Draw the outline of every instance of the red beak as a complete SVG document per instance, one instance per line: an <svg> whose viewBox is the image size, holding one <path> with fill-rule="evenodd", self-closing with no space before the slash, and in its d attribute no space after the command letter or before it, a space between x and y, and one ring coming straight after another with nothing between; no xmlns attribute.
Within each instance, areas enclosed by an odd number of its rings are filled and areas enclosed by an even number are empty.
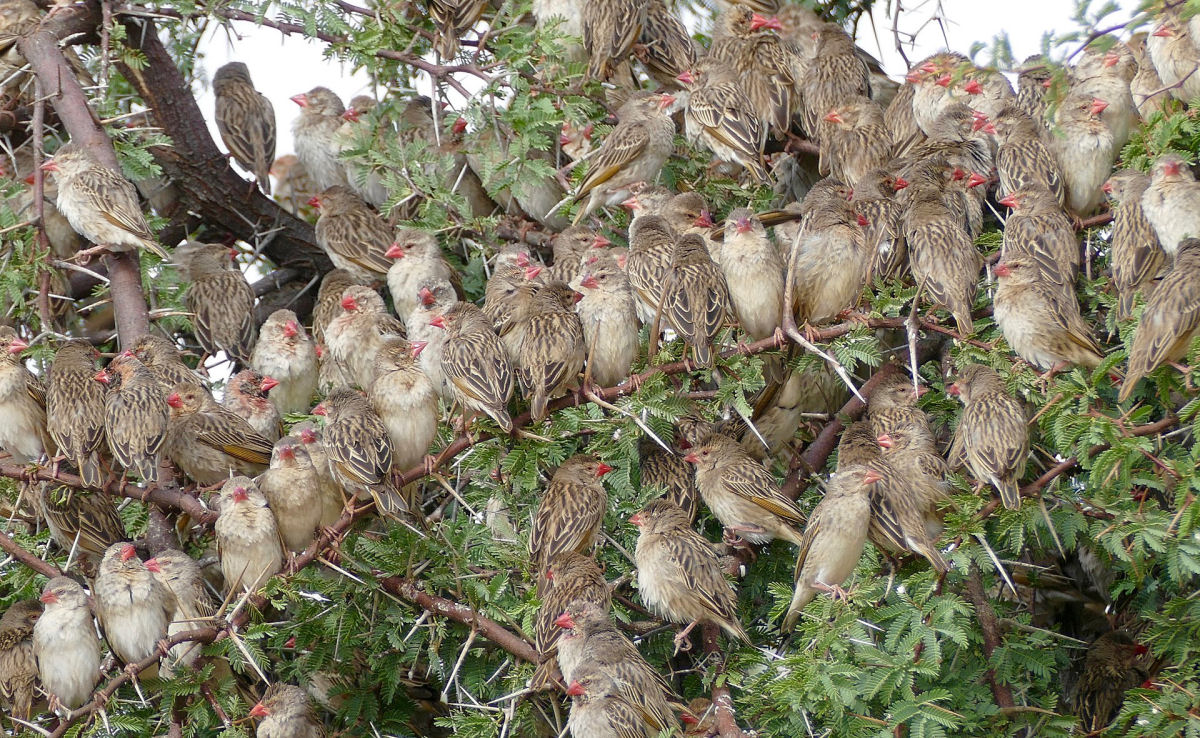
<svg viewBox="0 0 1200 738"><path fill-rule="evenodd" d="M861 227L865 227L869 224L869 220L862 214L857 214L856 219L857 224Z"/></svg>
<svg viewBox="0 0 1200 738"><path fill-rule="evenodd" d="M823 119L827 122L836 123L844 123L844 120L836 110L833 110L826 114Z"/></svg>
<svg viewBox="0 0 1200 738"><path fill-rule="evenodd" d="M695 226L709 228L714 225L710 212L706 209L701 211L700 215L695 219L693 223Z"/></svg>
<svg viewBox="0 0 1200 738"><path fill-rule="evenodd" d="M245 488L240 486L235 488L232 494L232 499L234 503L240 503L248 501L248 494Z"/></svg>
<svg viewBox="0 0 1200 738"><path fill-rule="evenodd" d="M353 122L358 122L359 118L359 112L353 108L349 108L340 116L345 120Z"/></svg>
<svg viewBox="0 0 1200 738"><path fill-rule="evenodd" d="M988 178L973 172L968 179L967 186L969 188L973 188L977 186L985 184L989 181Z"/></svg>
<svg viewBox="0 0 1200 738"><path fill-rule="evenodd" d="M262 383L262 391L267 392L279 385L279 381L271 377L264 377Z"/></svg>
<svg viewBox="0 0 1200 738"><path fill-rule="evenodd" d="M308 99L306 94L302 93L292 96L290 99L299 106L303 108L308 106Z"/></svg>
<svg viewBox="0 0 1200 738"><path fill-rule="evenodd" d="M1108 102L1099 98L1093 98L1092 104L1090 109L1091 115L1100 115L1109 106Z"/></svg>
<svg viewBox="0 0 1200 738"><path fill-rule="evenodd" d="M1120 56L1114 51L1110 50L1105 56L1102 63L1105 68L1110 68L1116 65L1120 61Z"/></svg>
<svg viewBox="0 0 1200 738"><path fill-rule="evenodd" d="M863 475L863 482L866 484L873 484L883 479L883 477L877 470L870 469Z"/></svg>
<svg viewBox="0 0 1200 738"><path fill-rule="evenodd" d="M738 233L745 233L751 230L752 224L749 217L745 217L738 219L735 223L735 228Z"/></svg>
<svg viewBox="0 0 1200 738"><path fill-rule="evenodd" d="M417 358L427 345L427 341L414 341L410 343L410 350L412 358Z"/></svg>
<svg viewBox="0 0 1200 738"><path fill-rule="evenodd" d="M1101 188L1104 193L1111 195L1113 190L1113 187L1111 181L1106 181Z"/></svg>
<svg viewBox="0 0 1200 738"><path fill-rule="evenodd" d="M355 311L358 309L358 305L355 299L351 296L347 296L342 299L340 303L343 309L349 311Z"/></svg>
<svg viewBox="0 0 1200 738"><path fill-rule="evenodd" d="M908 73L905 77L905 81L910 84L916 84L920 82L923 74L920 70L915 70Z"/></svg>
<svg viewBox="0 0 1200 738"><path fill-rule="evenodd" d="M462 134L466 129L468 125L466 118L459 117L461 118L456 119L452 127L452 131L455 135Z"/></svg>
<svg viewBox="0 0 1200 738"><path fill-rule="evenodd" d="M9 348L9 353L18 354L22 352L28 348L28 343L19 337L15 337L11 342Z"/></svg>
<svg viewBox="0 0 1200 738"><path fill-rule="evenodd" d="M983 89L979 82L973 79L964 85L963 89L970 94L974 95L982 93Z"/></svg>
<svg viewBox="0 0 1200 738"><path fill-rule="evenodd" d="M270 714L269 710L260 702L255 704L253 708L250 710L249 715L256 718L265 718Z"/></svg>
<svg viewBox="0 0 1200 738"><path fill-rule="evenodd" d="M385 256L392 259L399 259L405 256L404 250L399 243L394 243L385 251Z"/></svg>
<svg viewBox="0 0 1200 738"><path fill-rule="evenodd" d="M1163 169L1164 174L1170 176L1177 176L1180 172L1180 162L1172 161L1164 164Z"/></svg>
<svg viewBox="0 0 1200 738"><path fill-rule="evenodd" d="M321 203L320 199L318 195L315 195L306 202L309 206L320 209Z"/></svg>
<svg viewBox="0 0 1200 738"><path fill-rule="evenodd" d="M599 285L593 275L587 274L581 279L580 286L590 289L598 289Z"/></svg>
<svg viewBox="0 0 1200 738"><path fill-rule="evenodd" d="M1158 37L1170 37L1174 35L1174 33L1169 27L1164 24L1158 27L1152 34L1153 36Z"/></svg>
<svg viewBox="0 0 1200 738"><path fill-rule="evenodd" d="M515 261L516 265L522 268L530 266L529 255L523 252L517 254Z"/></svg>
<svg viewBox="0 0 1200 738"><path fill-rule="evenodd" d="M566 694L572 696L581 696L585 694L585 690L579 681L573 681L566 691Z"/></svg>
<svg viewBox="0 0 1200 738"><path fill-rule="evenodd" d="M93 377L94 380L105 384L109 384L111 380L106 369L100 369Z"/></svg>
<svg viewBox="0 0 1200 738"><path fill-rule="evenodd" d="M122 547L120 555L121 561L127 561L136 555L135 547L131 544L126 544Z"/></svg>
<svg viewBox="0 0 1200 738"><path fill-rule="evenodd" d="M33 185L35 180L35 175L31 173L31 174L24 178L23 182L29 185Z"/></svg>
<svg viewBox="0 0 1200 738"><path fill-rule="evenodd" d="M290 321L283 327L283 335L287 338L291 338L296 337L299 333L299 325L294 321Z"/></svg>
<svg viewBox="0 0 1200 738"><path fill-rule="evenodd" d="M1000 199L997 202L1002 205L1009 208L1017 208L1019 200L1014 194L1010 194Z"/></svg>
<svg viewBox="0 0 1200 738"><path fill-rule="evenodd" d="M893 187L894 191L899 191L908 187L910 183L906 180L901 177L896 177L893 183Z"/></svg>
<svg viewBox="0 0 1200 738"><path fill-rule="evenodd" d="M946 390L947 394L955 396L960 396L960 390L956 383L952 383L946 386Z"/></svg>
<svg viewBox="0 0 1200 738"><path fill-rule="evenodd" d="M952 74L947 73L940 77L936 80L936 84L943 87L948 87L952 80Z"/></svg>
<svg viewBox="0 0 1200 738"><path fill-rule="evenodd" d="M595 249L604 248L609 246L613 243L601 234L596 235L591 244L591 248Z"/></svg>
<svg viewBox="0 0 1200 738"><path fill-rule="evenodd" d="M443 316L439 315L433 317L430 321L430 325L439 328L446 329L446 325Z"/></svg>
<svg viewBox="0 0 1200 738"><path fill-rule="evenodd" d="M435 297L431 290L427 287L423 287L418 291L418 295L422 304L426 306L432 305L435 301Z"/></svg>
<svg viewBox="0 0 1200 738"><path fill-rule="evenodd" d="M327 412L323 402L313 408L312 413L313 415L322 416L326 416Z"/></svg>
<svg viewBox="0 0 1200 738"><path fill-rule="evenodd" d="M40 167L41 171L52 172L58 172L59 170L57 165L52 158L44 162ZM28 182L32 185L32 180Z"/></svg>
<svg viewBox="0 0 1200 738"><path fill-rule="evenodd" d="M993 269L994 274L999 277L1007 277L1011 275L1011 268L1005 263L998 263Z"/></svg>
<svg viewBox="0 0 1200 738"><path fill-rule="evenodd" d="M890 435L885 433L879 435L877 438L877 442L880 447L887 449L893 448L894 442Z"/></svg>
<svg viewBox="0 0 1200 738"><path fill-rule="evenodd" d="M700 462L699 456L694 452L690 453L683 457L684 461L689 463L696 464Z"/></svg>
<svg viewBox="0 0 1200 738"><path fill-rule="evenodd" d="M180 408L182 405L182 401L180 395L177 393L171 393L167 399L167 404L171 407L176 408Z"/></svg>
<svg viewBox="0 0 1200 738"><path fill-rule="evenodd" d="M644 520L640 512L635 514L629 518L629 522L634 525L639 527L643 524Z"/></svg>
<svg viewBox="0 0 1200 738"><path fill-rule="evenodd" d="M608 473L614 470L614 468L602 462L599 462L596 469L595 474L596 478L602 477Z"/></svg>
<svg viewBox="0 0 1200 738"><path fill-rule="evenodd" d="M144 562L146 569L152 572L157 573L162 573L161 567L155 558L151 558Z"/></svg>
<svg viewBox="0 0 1200 738"><path fill-rule="evenodd" d="M984 115L978 115L974 117L974 121L972 125L972 131L977 132L986 128L989 124L988 118Z"/></svg>
<svg viewBox="0 0 1200 738"><path fill-rule="evenodd" d="M768 17L764 17L756 12L752 17L751 26L751 30L758 30L764 28L779 31L783 30L781 21L776 16Z"/></svg>
<svg viewBox="0 0 1200 738"><path fill-rule="evenodd" d="M45 604L56 604L58 600L57 596L51 591L45 591L39 598L40 601Z"/></svg>
<svg viewBox="0 0 1200 738"><path fill-rule="evenodd" d="M575 629L575 624L569 613L563 612L553 623L558 627L565 629Z"/></svg>
<svg viewBox="0 0 1200 738"><path fill-rule="evenodd" d="M686 85L691 85L695 83L694 77L691 71L684 70L686 71L680 73L676 78L678 81Z"/></svg>
<svg viewBox="0 0 1200 738"><path fill-rule="evenodd" d="M960 181L966 177L966 172L960 168L955 168L952 173L952 177L953 181Z"/></svg>
<svg viewBox="0 0 1200 738"><path fill-rule="evenodd" d="M529 281L535 280L540 274L543 268L540 266L533 266L525 268L524 272L524 277Z"/></svg>
<svg viewBox="0 0 1200 738"><path fill-rule="evenodd" d="M660 97L659 106L660 110L665 110L672 106L676 102L676 98L669 94L663 93Z"/></svg>

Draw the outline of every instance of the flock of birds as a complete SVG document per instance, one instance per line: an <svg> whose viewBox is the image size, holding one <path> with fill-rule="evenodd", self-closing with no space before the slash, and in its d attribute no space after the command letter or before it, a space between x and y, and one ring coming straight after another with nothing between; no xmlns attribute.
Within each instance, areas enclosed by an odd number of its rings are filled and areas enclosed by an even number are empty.
<svg viewBox="0 0 1200 738"><path fill-rule="evenodd" d="M254 324L255 295L225 246L190 242L165 250L147 225L135 186L78 144L65 143L40 167L52 175L53 210L98 251L151 250L181 269L197 341L208 355L224 352L236 367L219 403L173 341L147 334L98 369L99 354L87 340L66 340L40 377L24 366L22 329L0 326L0 445L14 461L76 470L80 489L35 483L24 487L53 537L91 576L91 599L72 577L52 579L37 602L18 602L0 620L0 691L11 714L29 720L39 694L68 711L87 703L103 672L93 611L113 656L129 665L160 652L166 675L199 657L195 643L162 648L163 639L214 613L198 562L178 550L139 558L104 487L114 474L149 486L168 483L173 471L216 497L215 539L225 593L253 592L342 515L349 499L372 499L382 517L422 518L422 489L396 483L398 472L432 464L442 402L460 409L464 433L485 416L503 433L515 433L511 398L518 389L535 424L548 416L554 398L625 382L642 351L638 326L684 341L696 368L713 368L732 327L754 341L777 336L788 319L808 332L853 310L876 281L912 280L921 299L952 314L959 338L969 338L984 259L976 247L989 198L1009 209L995 275L994 318L1013 353L1037 368L1097 367L1105 357L1074 292L1084 261L1076 227L1112 199L1111 276L1120 320L1133 316L1138 292L1146 297L1119 394L1124 403L1149 371L1182 360L1200 322L1200 189L1184 159L1166 153L1147 174L1112 167L1142 119L1200 96L1200 22L1168 7L1128 43L1108 36L1089 43L1069 69L1030 59L1012 86L1004 75L948 51L917 63L897 90L872 84L872 70L843 29L793 5L724 8L704 51L662 0L534 2L536 20L583 39L570 49L606 87L619 121L597 144L590 129L563 130L562 152L587 166L570 197L554 177L513 185L502 199L554 234L549 264L523 240L498 250L481 305L465 300L459 274L432 233L389 220L382 174L345 153L365 136L461 142L465 120L439 133L427 100L410 100L399 120L387 120L368 97L344 103L323 86L297 96L296 155L274 162L276 115L241 63L226 64L214 76L217 126L232 156L264 188L291 209L316 208L316 239L337 268L323 276L310 325L285 308ZM1027 412L992 369L969 364L946 387L964 406L946 454L910 380L899 373L873 389L865 418L845 428L823 500L806 516L764 463L794 439L803 412L836 410L842 398L837 377L798 373L768 355L768 385L748 422L680 421L677 453L646 443L639 482L666 492L630 519L640 530L635 554L639 596L665 620L682 625L677 647L698 623L716 624L734 639L750 642L719 549L693 528L700 500L723 525L731 548L785 540L798 546L794 594L782 625L790 630L818 593L839 597L868 540L889 553L915 552L942 574L951 568L937 545L950 470L962 467L1014 509L1029 453ZM567 725L575 737L654 736L696 718L609 617L610 587L592 556L608 506L603 460L577 454L556 469L534 511L528 542L539 594L537 686L560 685L574 701ZM785 204L769 214L738 207L715 225L704 197L655 185L680 133L714 156L713 173L775 186ZM1115 632L1093 645L1073 706L1091 731L1112 720L1144 647ZM324 730L303 688L276 684L253 709L260 737L321 735ZM431 2L445 57L480 16L475 2ZM608 239L600 213L620 204L630 211L626 248ZM289 413L322 417L284 430ZM558 210L580 202L569 225Z"/></svg>

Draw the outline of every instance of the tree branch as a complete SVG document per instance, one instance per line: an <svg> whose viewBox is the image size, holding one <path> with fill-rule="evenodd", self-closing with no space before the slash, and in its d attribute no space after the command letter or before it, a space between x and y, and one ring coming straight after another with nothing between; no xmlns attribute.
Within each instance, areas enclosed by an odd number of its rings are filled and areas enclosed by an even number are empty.
<svg viewBox="0 0 1200 738"><path fill-rule="evenodd" d="M23 548L5 531L0 531L0 547L15 559L36 572L51 579L62 575L61 571L54 565L41 559Z"/></svg>
<svg viewBox="0 0 1200 738"><path fill-rule="evenodd" d="M983 637L983 651L986 659L990 660L995 650L1001 643L996 615L983 590L981 574L978 564L972 561L966 582L966 592L975 609ZM985 672L985 677L991 689L995 704L1002 709L1015 707L1012 692L1008 685L998 682L994 670L989 667Z"/></svg>

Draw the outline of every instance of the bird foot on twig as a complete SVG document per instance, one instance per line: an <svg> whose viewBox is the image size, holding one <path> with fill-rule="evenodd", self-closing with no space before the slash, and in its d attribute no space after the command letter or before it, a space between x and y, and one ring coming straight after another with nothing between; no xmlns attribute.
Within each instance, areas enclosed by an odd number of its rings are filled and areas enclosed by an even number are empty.
<svg viewBox="0 0 1200 738"><path fill-rule="evenodd" d="M676 635L673 640L675 645L673 656L677 655L681 652L686 652L692 650L692 645L688 636L692 629L697 625L699 621L694 621Z"/></svg>
<svg viewBox="0 0 1200 738"><path fill-rule="evenodd" d="M825 592L830 595L834 601L848 602L850 596L848 592L839 585L829 585L818 582L813 582L813 588Z"/></svg>

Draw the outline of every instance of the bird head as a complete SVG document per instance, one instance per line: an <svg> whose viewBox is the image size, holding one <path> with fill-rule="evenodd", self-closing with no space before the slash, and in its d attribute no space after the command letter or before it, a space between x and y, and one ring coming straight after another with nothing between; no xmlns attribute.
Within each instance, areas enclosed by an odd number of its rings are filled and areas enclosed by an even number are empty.
<svg viewBox="0 0 1200 738"><path fill-rule="evenodd" d="M694 73L690 70L686 70L677 75L676 79L684 85L693 85L695 81Z"/></svg>
<svg viewBox="0 0 1200 738"><path fill-rule="evenodd" d="M569 686L566 691L566 694L573 697L582 696L586 693L584 687L578 680L574 680Z"/></svg>
<svg viewBox="0 0 1200 738"><path fill-rule="evenodd" d="M749 232L752 228L752 223L751 219L748 215L738 218L735 222L735 229L737 233L742 234Z"/></svg>
<svg viewBox="0 0 1200 738"><path fill-rule="evenodd" d="M356 299L352 296L347 295L343 297L340 303L342 308L347 311L353 312L359 310L359 305Z"/></svg>
<svg viewBox="0 0 1200 738"><path fill-rule="evenodd" d="M576 627L574 622L569 612L564 612L558 616L554 622L555 625L560 628L570 630Z"/></svg>
<svg viewBox="0 0 1200 738"><path fill-rule="evenodd" d="M714 224L710 211L707 209L702 209L700 213L693 221L693 225L697 227L707 228L711 228Z"/></svg>
<svg viewBox="0 0 1200 738"><path fill-rule="evenodd" d="M894 191L899 191L904 189L908 187L910 183L902 177L896 176L892 183L892 187Z"/></svg>
<svg viewBox="0 0 1200 738"><path fill-rule="evenodd" d="M340 115L344 120L352 122L358 122L360 118L360 113L354 107L349 107Z"/></svg>
<svg viewBox="0 0 1200 738"><path fill-rule="evenodd" d="M133 545L127 543L120 549L120 558L123 563L136 556L136 551Z"/></svg>
<svg viewBox="0 0 1200 738"><path fill-rule="evenodd" d="M418 291L418 297L422 305L427 306L433 305L435 301L435 295L428 287L422 286Z"/></svg>
<svg viewBox="0 0 1200 738"><path fill-rule="evenodd" d="M947 385L945 389L946 393L953 396L961 396L961 389L956 383L952 383Z"/></svg>
<svg viewBox="0 0 1200 738"><path fill-rule="evenodd" d="M300 93L289 98L295 103L302 108L308 107L309 103L308 96L304 93Z"/></svg>
<svg viewBox="0 0 1200 738"><path fill-rule="evenodd" d="M264 376L261 383L261 388L263 392L268 392L275 387L279 385L279 381L269 376Z"/></svg>
<svg viewBox="0 0 1200 738"><path fill-rule="evenodd" d="M283 335L287 338L293 338L299 335L299 326L297 321L288 321L283 328Z"/></svg>
<svg viewBox="0 0 1200 738"><path fill-rule="evenodd" d="M641 512L637 512L629 518L629 522L635 526L641 527L646 521Z"/></svg>
<svg viewBox="0 0 1200 738"><path fill-rule="evenodd" d="M249 713L249 716L261 719L271 715L270 710L260 701L253 706Z"/></svg>
<svg viewBox="0 0 1200 738"><path fill-rule="evenodd" d="M308 205L315 208L320 209L321 205L321 201L319 195L313 195L307 202Z"/></svg>
<svg viewBox="0 0 1200 738"><path fill-rule="evenodd" d="M288 460L295 460L295 451L294 446L288 444L279 447L278 449L280 458Z"/></svg>
<svg viewBox="0 0 1200 738"><path fill-rule="evenodd" d="M983 89L980 83L975 79L969 79L963 86L963 90L969 94L974 95L983 93Z"/></svg>
<svg viewBox="0 0 1200 738"><path fill-rule="evenodd" d="M182 398L178 392L172 392L167 399L167 403L170 407L178 409L183 406Z"/></svg>
<svg viewBox="0 0 1200 738"><path fill-rule="evenodd" d="M1089 111L1091 115L1098 116L1102 114L1110 104L1106 101L1097 97L1093 97Z"/></svg>
<svg viewBox="0 0 1200 738"><path fill-rule="evenodd" d="M231 499L235 503L242 503L248 501L248 493L245 487L239 486L232 491Z"/></svg>
<svg viewBox="0 0 1200 738"><path fill-rule="evenodd" d="M600 478L614 470L613 467L603 462L598 462L594 473L597 478Z"/></svg>

